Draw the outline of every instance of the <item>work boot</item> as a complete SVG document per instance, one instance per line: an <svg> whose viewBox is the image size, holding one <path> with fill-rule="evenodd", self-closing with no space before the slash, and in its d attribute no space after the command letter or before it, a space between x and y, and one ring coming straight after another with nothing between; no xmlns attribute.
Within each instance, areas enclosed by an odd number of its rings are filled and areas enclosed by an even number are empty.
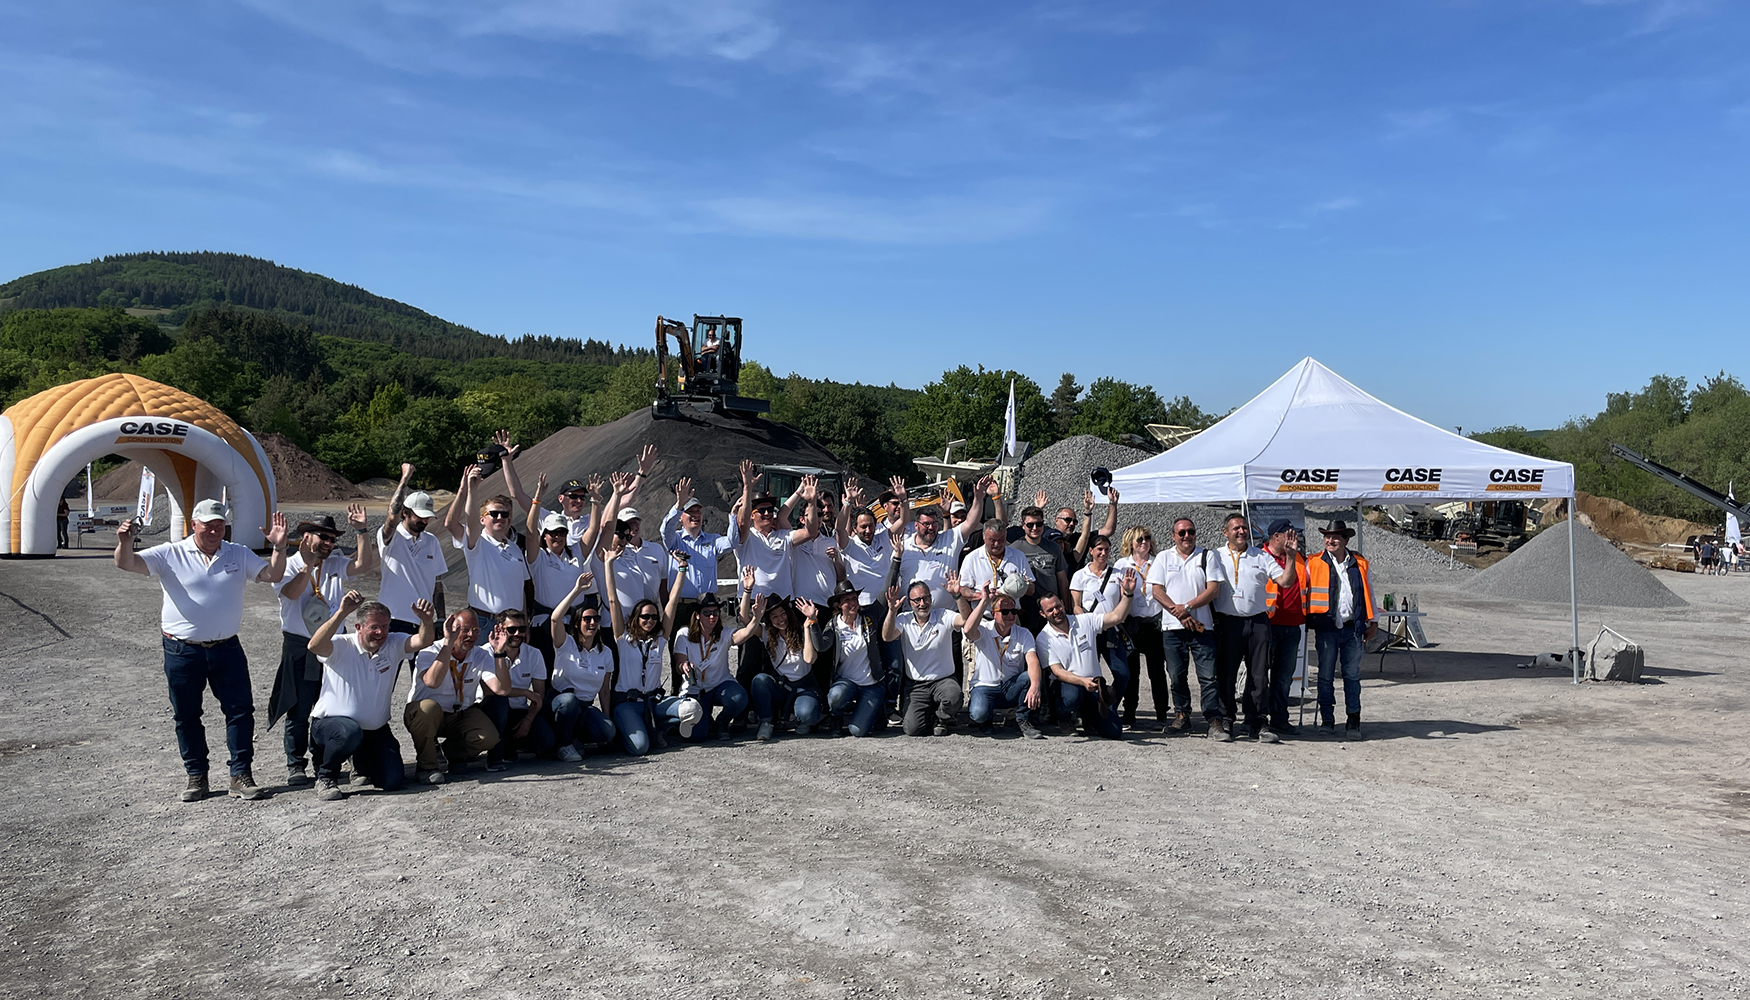
<svg viewBox="0 0 1750 1000"><path fill-rule="evenodd" d="M1232 737L1224 720L1220 718L1211 718L1208 723L1207 738L1227 742L1231 741Z"/></svg>
<svg viewBox="0 0 1750 1000"><path fill-rule="evenodd" d="M1336 734L1334 719L1332 715L1327 714L1322 716L1320 723L1319 729L1321 737L1326 738L1335 738Z"/></svg>
<svg viewBox="0 0 1750 1000"><path fill-rule="evenodd" d="M1191 732L1191 723L1188 712L1180 711L1175 712L1167 731L1171 735L1176 735L1180 736L1187 735Z"/></svg>
<svg viewBox="0 0 1750 1000"><path fill-rule="evenodd" d="M1042 740L1046 738L1033 724L1030 718L1017 715L1016 722L1023 737L1029 739Z"/></svg>
<svg viewBox="0 0 1750 1000"><path fill-rule="evenodd" d="M312 781L306 770L306 762L300 761L288 764L286 784L290 787L302 787L310 785Z"/></svg>
<svg viewBox="0 0 1750 1000"><path fill-rule="evenodd" d="M248 770L241 774L232 776L230 782L230 796L252 801L267 798L267 791L257 786L253 780L252 775Z"/></svg>
<svg viewBox="0 0 1750 1000"><path fill-rule="evenodd" d="M186 802L200 801L207 797L210 793L207 774L188 775L187 784L180 796L181 801Z"/></svg>
<svg viewBox="0 0 1750 1000"><path fill-rule="evenodd" d="M341 789L340 784L334 777L321 773L316 780L316 791L318 799L322 801L340 801L346 797L346 793Z"/></svg>
<svg viewBox="0 0 1750 1000"><path fill-rule="evenodd" d="M1360 713L1348 713L1344 736L1345 740L1358 741L1364 739L1361 730Z"/></svg>

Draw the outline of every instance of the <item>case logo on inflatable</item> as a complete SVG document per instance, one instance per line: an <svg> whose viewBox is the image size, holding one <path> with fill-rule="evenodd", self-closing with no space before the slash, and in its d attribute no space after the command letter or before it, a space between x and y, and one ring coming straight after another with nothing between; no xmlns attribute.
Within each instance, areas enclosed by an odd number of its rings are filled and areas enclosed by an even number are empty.
<svg viewBox="0 0 1750 1000"><path fill-rule="evenodd" d="M118 428L120 434L113 443L120 444L181 444L187 436L189 429L188 425L179 422L143 420L139 421L129 420L121 423Z"/></svg>

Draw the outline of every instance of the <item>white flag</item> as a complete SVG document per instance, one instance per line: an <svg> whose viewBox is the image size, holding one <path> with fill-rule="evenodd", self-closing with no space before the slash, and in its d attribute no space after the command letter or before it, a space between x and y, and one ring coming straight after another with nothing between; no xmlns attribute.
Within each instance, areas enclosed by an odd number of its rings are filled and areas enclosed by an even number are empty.
<svg viewBox="0 0 1750 1000"><path fill-rule="evenodd" d="M1728 513L1726 521L1726 541L1730 544L1739 544L1742 539L1739 521L1736 513ZM1735 503L1735 497L1733 493L1733 484L1729 482L1728 493L1728 499Z"/></svg>
<svg viewBox="0 0 1750 1000"><path fill-rule="evenodd" d="M1017 434L1015 390L1015 382L1012 377L1009 393L1009 398L1005 418L1005 430L1004 451L1007 456L1015 456L1018 447Z"/></svg>
<svg viewBox="0 0 1750 1000"><path fill-rule="evenodd" d="M151 520L155 487L155 475L150 468L142 467L139 491L136 506L135 517L143 525L149 525Z"/></svg>

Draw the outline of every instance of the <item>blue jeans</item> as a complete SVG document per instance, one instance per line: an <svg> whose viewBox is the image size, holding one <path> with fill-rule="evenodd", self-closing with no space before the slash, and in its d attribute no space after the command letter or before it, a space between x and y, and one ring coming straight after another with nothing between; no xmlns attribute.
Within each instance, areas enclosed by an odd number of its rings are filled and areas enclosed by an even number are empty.
<svg viewBox="0 0 1750 1000"><path fill-rule="evenodd" d="M1064 712L1071 717L1079 717L1085 734L1110 739L1121 738L1122 730L1114 712L1102 703L1101 692L1090 691L1077 684L1062 682L1060 696Z"/></svg>
<svg viewBox="0 0 1750 1000"><path fill-rule="evenodd" d="M884 684L858 685L843 679L834 681L827 693L827 711L834 717L844 716L849 708L849 720L846 728L853 737L863 737L871 731L877 719L886 713L886 692Z"/></svg>
<svg viewBox="0 0 1750 1000"><path fill-rule="evenodd" d="M560 747L575 743L577 730L581 725L585 743L599 745L611 742L615 735L615 728L604 713L590 701L579 697L573 692L567 691L556 695L550 703L556 745Z"/></svg>
<svg viewBox="0 0 1750 1000"><path fill-rule="evenodd" d="M365 731L356 720L342 715L313 719L310 726L312 751L318 775L333 779L339 779L342 766L349 758L353 760L355 770L386 791L397 791L405 786L405 767L399 746L387 724L374 730Z"/></svg>
<svg viewBox="0 0 1750 1000"><path fill-rule="evenodd" d="M1177 711L1190 712L1190 695L1188 675L1188 661L1194 665L1199 684L1201 709L1207 719L1221 718L1223 714L1216 669L1216 643L1212 630L1199 633L1188 629L1163 629L1163 657L1172 691L1173 704Z"/></svg>
<svg viewBox="0 0 1750 1000"><path fill-rule="evenodd" d="M1302 641L1301 627L1271 624L1272 654L1270 680L1268 724L1274 728L1280 729L1289 725L1288 702Z"/></svg>
<svg viewBox="0 0 1750 1000"><path fill-rule="evenodd" d="M254 715L247 660L239 640L235 636L209 648L165 636L163 642L166 675L179 749L187 774L202 777L209 771L209 757L202 717L204 691L210 686L225 715L230 774L236 776L250 772L252 763Z"/></svg>
<svg viewBox="0 0 1750 1000"><path fill-rule="evenodd" d="M1017 721L1030 721L1030 712L1024 704L1031 687L1031 677L1025 669L1001 683L993 686L975 685L971 690L969 702L969 714L973 723L988 730L997 710L1015 708Z"/></svg>
<svg viewBox="0 0 1750 1000"><path fill-rule="evenodd" d="M528 712L527 708L512 708L508 697L488 694L481 699L478 706L492 723L501 738L487 753L488 762L500 762L515 750L527 750L540 754L550 751L555 745L554 731L545 718L538 715L531 724L528 734L519 740L514 737L514 731Z"/></svg>
<svg viewBox="0 0 1750 1000"><path fill-rule="evenodd" d="M723 726L742 715L748 709L750 701L748 691L732 677L718 685L700 692L699 699L705 709L708 722L705 733L712 736L719 731L719 726ZM722 712L715 716L711 715L714 707L721 707ZM701 731L695 730L695 736Z"/></svg>
<svg viewBox="0 0 1750 1000"><path fill-rule="evenodd" d="M808 678L792 681L770 673L762 673L753 678L751 698L755 713L761 723L775 723L788 711L796 724L812 726L820 720L821 705L819 692Z"/></svg>
<svg viewBox="0 0 1750 1000"><path fill-rule="evenodd" d="M1363 624L1357 621L1334 630L1314 632L1318 663L1318 701L1321 721L1327 724L1334 723L1334 673L1340 657L1343 676L1346 712L1351 715L1360 715L1360 684Z"/></svg>
<svg viewBox="0 0 1750 1000"><path fill-rule="evenodd" d="M654 696L648 702L642 698L635 700L621 700L629 696L630 692L614 692L611 714L613 726L618 732L624 753L634 756L645 756L651 748L652 738L650 730L655 703Z"/></svg>

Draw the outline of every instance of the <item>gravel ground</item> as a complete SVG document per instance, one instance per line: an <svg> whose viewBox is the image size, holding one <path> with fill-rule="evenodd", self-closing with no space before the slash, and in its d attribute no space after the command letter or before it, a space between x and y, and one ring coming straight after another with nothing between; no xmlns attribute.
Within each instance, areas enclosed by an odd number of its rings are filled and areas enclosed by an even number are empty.
<svg viewBox="0 0 1750 1000"><path fill-rule="evenodd" d="M1668 608L1686 605L1684 599L1671 591L1659 577L1584 525L1575 525L1573 564L1580 604L1635 608ZM1466 593L1503 599L1569 603L1571 590L1568 533L1565 523L1547 527L1506 558L1475 575L1462 586Z"/></svg>
<svg viewBox="0 0 1750 1000"><path fill-rule="evenodd" d="M1572 686L1560 672L1516 668L1536 652L1568 648L1567 609L1429 589L1421 595L1434 650L1365 661L1366 743L1290 740L1276 746L1148 736L1115 743L980 737L744 740L574 765L526 763L439 787L319 804L311 791L278 789L267 802L175 802L182 780L162 681L155 584L115 570L96 552L74 558L0 562L0 734L0 927L7 943L0 969L8 996L199 997L854 997L1733 997L1745 989L1750 858L1750 761L1741 742L1717 736L1750 702L1741 656L1750 578L1664 577L1694 606L1672 610L1611 609L1609 622L1646 645L1650 684ZM251 587L243 635L258 705L264 705L280 640L267 587ZM278 779L279 729L257 732L258 778ZM223 746L215 706L208 700L209 738Z"/></svg>
<svg viewBox="0 0 1750 1000"><path fill-rule="evenodd" d="M1037 491L1044 488L1054 506L1073 506L1079 513L1089 473L1096 467L1119 468L1149 457L1146 452L1085 435L1066 439L1044 449L1027 460L1015 497L1008 498L1018 518L1019 505L1030 504ZM1439 555L1422 542L1364 523L1359 548L1368 559L1377 582L1398 585L1431 585L1461 582L1475 572L1472 568ZM1172 522L1188 516L1197 524L1200 542L1208 547L1223 544L1219 529L1228 514L1238 510L1238 503L1206 504L1129 503L1120 498L1119 531L1133 524L1146 524L1161 547L1170 543ZM1310 507L1307 518L1311 546L1323 545L1316 527L1338 517L1354 523L1353 508ZM1096 527L1104 521L1104 506L1096 508Z"/></svg>

